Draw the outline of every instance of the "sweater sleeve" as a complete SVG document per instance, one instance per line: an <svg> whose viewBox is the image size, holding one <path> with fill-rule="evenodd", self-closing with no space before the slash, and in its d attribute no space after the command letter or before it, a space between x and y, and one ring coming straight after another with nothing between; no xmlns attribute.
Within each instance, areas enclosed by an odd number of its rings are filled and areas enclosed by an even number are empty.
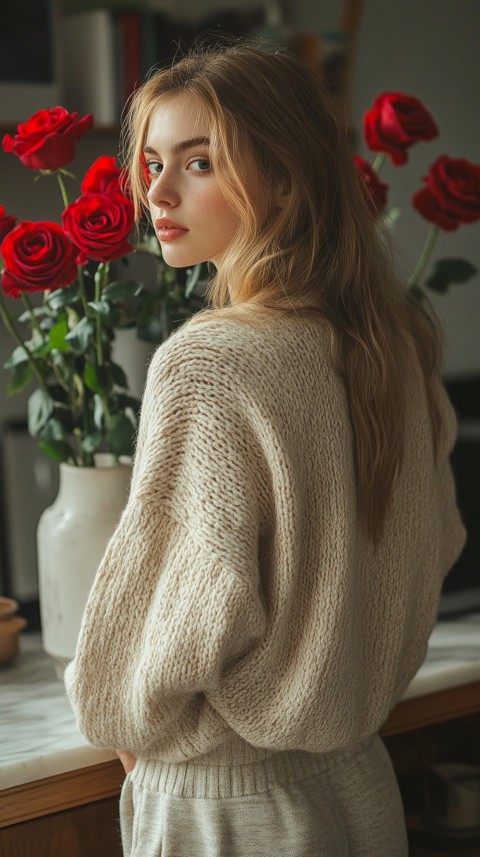
<svg viewBox="0 0 480 857"><path fill-rule="evenodd" d="M137 754L168 753L182 735L184 757L205 751L202 735L214 740L225 732L226 724L206 701L206 694L220 690L224 673L246 655L265 630L265 612L258 579L258 537L260 524L258 472L252 466L255 444L241 415L232 411L231 384L224 384L216 356L191 346L186 353L177 334L154 357L148 374L129 500L101 564L86 607L74 661L66 670L66 686L80 730L95 747L129 749Z"/></svg>

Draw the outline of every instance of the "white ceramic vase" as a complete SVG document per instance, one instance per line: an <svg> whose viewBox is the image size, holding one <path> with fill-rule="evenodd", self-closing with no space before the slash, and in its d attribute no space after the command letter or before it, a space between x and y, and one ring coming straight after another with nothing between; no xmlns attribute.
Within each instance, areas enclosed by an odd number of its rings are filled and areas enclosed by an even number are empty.
<svg viewBox="0 0 480 857"><path fill-rule="evenodd" d="M57 677L62 678L66 664L73 658L86 601L97 570L110 537L113 533L127 499L132 466L125 464L111 464L111 456L98 455L95 467L78 467L61 463L59 491L54 503L43 512L38 525L37 537L39 592L43 648L54 660Z"/></svg>

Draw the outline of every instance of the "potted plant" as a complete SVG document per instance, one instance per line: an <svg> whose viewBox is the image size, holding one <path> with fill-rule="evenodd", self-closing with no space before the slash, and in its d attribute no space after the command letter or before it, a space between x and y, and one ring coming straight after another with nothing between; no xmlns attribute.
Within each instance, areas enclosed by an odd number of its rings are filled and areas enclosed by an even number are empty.
<svg viewBox="0 0 480 857"><path fill-rule="evenodd" d="M86 598L98 564L126 499L140 402L130 393L126 369L114 361L113 348L119 330L135 327L138 336L153 343L163 341L177 325L203 305L198 290L202 266L182 272L166 268L156 236L134 237L134 212L127 183L114 157L101 156L90 166L77 191L74 177L67 168L80 138L92 128L93 120L59 107L40 111L2 139L5 152L15 155L43 181L52 176L58 181L64 208L58 221L17 221L13 214L0 207L0 315L16 346L6 364L9 374L8 394L14 394L33 386L28 402L28 428L42 450L60 463L60 490L54 505L44 512L38 527L38 551L41 613L44 648L61 664L72 656ZM128 278L119 279L112 276L113 265L121 259L127 264L132 251L148 253L152 261L152 282L146 285ZM14 314L12 298L23 306L20 315Z"/></svg>

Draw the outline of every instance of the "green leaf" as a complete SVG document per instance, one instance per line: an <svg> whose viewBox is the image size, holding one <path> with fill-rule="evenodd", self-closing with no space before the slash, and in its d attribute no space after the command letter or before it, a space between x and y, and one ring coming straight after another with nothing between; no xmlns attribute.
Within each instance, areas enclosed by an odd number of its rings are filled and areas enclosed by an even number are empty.
<svg viewBox="0 0 480 857"><path fill-rule="evenodd" d="M188 269L187 274L185 285L185 298L189 298L191 295L200 276L203 267L201 263L196 265L192 269Z"/></svg>
<svg viewBox="0 0 480 857"><path fill-rule="evenodd" d="M128 300L136 296L140 292L142 287L139 283L130 281L120 281L109 284L103 291L103 298L111 302L116 302Z"/></svg>
<svg viewBox="0 0 480 857"><path fill-rule="evenodd" d="M8 369L18 365L22 363L28 362L29 358L24 348L19 345L14 350L10 356L4 364L4 368Z"/></svg>
<svg viewBox="0 0 480 857"><path fill-rule="evenodd" d="M100 387L98 383L97 371L97 367L92 364L88 364L85 366L84 377L83 375L85 384L88 388L94 392L100 392Z"/></svg>
<svg viewBox="0 0 480 857"><path fill-rule="evenodd" d="M65 336L65 340L76 353L81 354L85 353L92 342L95 331L95 327L94 323L85 317Z"/></svg>
<svg viewBox="0 0 480 857"><path fill-rule="evenodd" d="M82 451L86 453L90 454L96 451L100 444L102 440L102 431L97 431L84 437L81 444Z"/></svg>
<svg viewBox="0 0 480 857"><path fill-rule="evenodd" d="M177 282L177 271L173 268L169 267L165 267L163 274L163 278L166 283L171 287L175 286Z"/></svg>
<svg viewBox="0 0 480 857"><path fill-rule="evenodd" d="M164 338L164 331L161 319L157 316L155 316L146 323L138 326L137 331L137 337L143 341L157 344L162 342Z"/></svg>
<svg viewBox="0 0 480 857"><path fill-rule="evenodd" d="M39 434L39 438L43 441L59 441L64 439L65 435L65 428L61 421L53 417L46 422Z"/></svg>
<svg viewBox="0 0 480 857"><path fill-rule="evenodd" d="M128 380L126 375L122 367L117 364L112 363L110 367L113 380L113 383L119 387L126 389L128 389Z"/></svg>
<svg viewBox="0 0 480 857"><path fill-rule="evenodd" d="M34 345L31 343L29 343L29 349L32 354L37 358L42 358L49 354L50 350L50 346L49 341L42 340L38 342Z"/></svg>
<svg viewBox="0 0 480 857"><path fill-rule="evenodd" d="M55 349L64 352L70 350L68 343L65 341L68 334L68 327L66 319L63 319L56 324L50 331L49 336L49 346L51 350Z"/></svg>
<svg viewBox="0 0 480 857"><path fill-rule="evenodd" d="M146 234L143 241L138 243L135 248L137 252L144 252L149 254L155 256L160 259L162 258L161 248L159 242L157 238L154 234Z"/></svg>
<svg viewBox="0 0 480 857"><path fill-rule="evenodd" d="M118 408L125 409L130 408L136 415L140 410L141 403L140 400L127 394L121 393L115 393L114 400Z"/></svg>
<svg viewBox="0 0 480 857"><path fill-rule="evenodd" d="M36 436L43 427L53 412L54 406L54 401L47 391L38 388L30 397L28 403L28 425L29 431L32 436Z"/></svg>
<svg viewBox="0 0 480 857"><path fill-rule="evenodd" d="M32 312L35 317L41 317L49 313L49 308L45 305L40 306L32 308L32 310L26 310L18 317L18 321L22 323L26 322L31 321Z"/></svg>
<svg viewBox="0 0 480 857"><path fill-rule="evenodd" d="M137 325L141 326L149 321L156 312L157 296L149 292L144 292L140 298L138 310L136 314Z"/></svg>
<svg viewBox="0 0 480 857"><path fill-rule="evenodd" d="M68 362L65 358L65 353L57 349L53 349L50 354L50 360L55 366L59 366L63 367L68 366ZM68 356L71 356L70 351Z"/></svg>
<svg viewBox="0 0 480 857"><path fill-rule="evenodd" d="M71 285L72 286L55 290L49 297L47 301L48 306L55 312L78 301L80 299L81 291L80 284L76 282Z"/></svg>
<svg viewBox="0 0 480 857"><path fill-rule="evenodd" d="M97 314L103 317L108 316L110 313L111 308L106 301L101 300L99 301L92 301L88 302L88 306Z"/></svg>
<svg viewBox="0 0 480 857"><path fill-rule="evenodd" d="M106 320L106 324L111 327L117 327L121 324L124 314L122 310L121 305L110 305L110 312Z"/></svg>
<svg viewBox="0 0 480 857"><path fill-rule="evenodd" d="M26 362L15 365L12 370L7 390L7 394L10 396L18 393L27 387L33 377L33 370L29 362Z"/></svg>
<svg viewBox="0 0 480 857"><path fill-rule="evenodd" d="M84 373L84 381L87 387L95 393L109 393L113 386L110 372L107 367L96 366L93 364L87 364Z"/></svg>
<svg viewBox="0 0 480 857"><path fill-rule="evenodd" d="M440 293L445 293L450 285L467 282L477 273L477 269L468 261L456 258L438 260L432 273L427 279L425 283L429 288Z"/></svg>
<svg viewBox="0 0 480 857"><path fill-rule="evenodd" d="M130 420L125 414L119 413L109 418L107 427L106 440L110 451L117 456L124 455L129 456L133 455L135 428Z"/></svg>
<svg viewBox="0 0 480 857"><path fill-rule="evenodd" d="M45 316L39 323L39 326L42 332L49 334L50 330L54 327L56 322L53 314Z"/></svg>
<svg viewBox="0 0 480 857"><path fill-rule="evenodd" d="M39 448L51 458L58 462L75 461L75 456L73 450L67 442L60 440L57 441L53 440L52 441L40 440L38 444Z"/></svg>
<svg viewBox="0 0 480 857"><path fill-rule="evenodd" d="M79 314L80 310L78 311L69 306L66 306L65 310L67 317L67 321L70 331L77 325L79 321L83 316L83 306L81 314Z"/></svg>

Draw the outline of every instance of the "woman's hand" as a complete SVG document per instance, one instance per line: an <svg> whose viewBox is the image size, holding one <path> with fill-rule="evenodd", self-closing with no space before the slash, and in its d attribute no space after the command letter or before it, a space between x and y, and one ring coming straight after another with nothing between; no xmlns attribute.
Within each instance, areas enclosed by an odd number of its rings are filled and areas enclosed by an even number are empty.
<svg viewBox="0 0 480 857"><path fill-rule="evenodd" d="M136 757L128 751L124 750L121 751L117 750L115 751L121 762L124 768L126 774L133 770L136 762Z"/></svg>

